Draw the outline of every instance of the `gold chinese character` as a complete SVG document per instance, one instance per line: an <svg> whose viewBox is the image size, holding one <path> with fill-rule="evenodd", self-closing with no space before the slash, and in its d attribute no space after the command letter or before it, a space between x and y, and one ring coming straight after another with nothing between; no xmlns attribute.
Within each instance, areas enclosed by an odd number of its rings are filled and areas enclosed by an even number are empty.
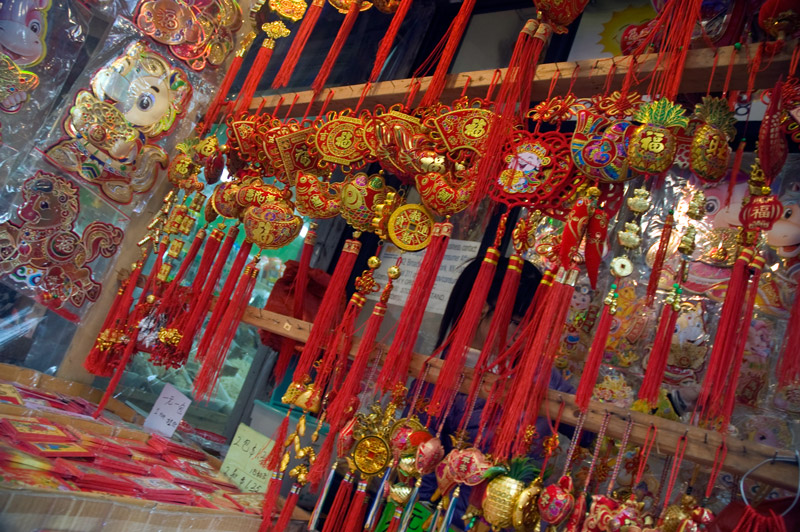
<svg viewBox="0 0 800 532"><path fill-rule="evenodd" d="M353 135L350 131L345 131L340 134L335 140L335 145L342 149L347 149L351 147L353 143L352 139Z"/></svg>
<svg viewBox="0 0 800 532"><path fill-rule="evenodd" d="M643 149L655 153L660 153L665 149L665 145L663 142L664 134L656 131L647 131L640 142Z"/></svg>
<svg viewBox="0 0 800 532"><path fill-rule="evenodd" d="M487 123L485 119L481 118L474 118L469 124L464 127L464 134L469 137L478 138L482 136L486 133L486 129Z"/></svg>

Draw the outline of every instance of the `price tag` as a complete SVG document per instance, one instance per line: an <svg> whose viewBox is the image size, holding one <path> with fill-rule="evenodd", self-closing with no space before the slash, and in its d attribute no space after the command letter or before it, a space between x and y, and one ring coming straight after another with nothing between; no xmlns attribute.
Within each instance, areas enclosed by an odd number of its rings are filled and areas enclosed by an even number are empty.
<svg viewBox="0 0 800 532"><path fill-rule="evenodd" d="M268 455L274 443L270 438L254 430L242 422L238 427L220 471L224 474L244 492L265 492L271 475L270 471L262 466L262 462Z"/></svg>
<svg viewBox="0 0 800 532"><path fill-rule="evenodd" d="M151 432L155 432L165 437L170 438L177 428L191 403L191 400L180 392L177 388L170 384L166 384L159 396L151 411L144 422L144 428Z"/></svg>

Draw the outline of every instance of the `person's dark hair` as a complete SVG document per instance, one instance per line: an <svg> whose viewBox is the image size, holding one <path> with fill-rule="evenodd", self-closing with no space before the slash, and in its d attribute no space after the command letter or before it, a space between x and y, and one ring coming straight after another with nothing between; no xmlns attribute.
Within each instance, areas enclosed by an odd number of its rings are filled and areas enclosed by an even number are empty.
<svg viewBox="0 0 800 532"><path fill-rule="evenodd" d="M476 258L469 261L454 285L447 303L441 322L436 346L442 345L451 327L461 313L467 301L478 274L482 259ZM528 261L524 260L519 287L514 304L513 316L523 316L531 303L542 276L538 269ZM487 298L491 313L493 312L497 302L508 263L508 258L500 257Z"/></svg>

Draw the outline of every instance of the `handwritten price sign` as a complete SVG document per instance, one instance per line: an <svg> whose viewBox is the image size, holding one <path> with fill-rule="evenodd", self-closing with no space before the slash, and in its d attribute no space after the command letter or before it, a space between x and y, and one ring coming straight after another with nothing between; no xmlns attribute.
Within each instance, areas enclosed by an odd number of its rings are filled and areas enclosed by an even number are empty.
<svg viewBox="0 0 800 532"><path fill-rule="evenodd" d="M272 473L260 464L267 456L271 450L274 442L269 438L242 423L238 427L222 466L221 471L244 492L265 492Z"/></svg>
<svg viewBox="0 0 800 532"><path fill-rule="evenodd" d="M149 431L157 433L165 437L170 438L177 428L192 401L171 384L166 384L159 396L150 413L147 417L144 423L144 428Z"/></svg>

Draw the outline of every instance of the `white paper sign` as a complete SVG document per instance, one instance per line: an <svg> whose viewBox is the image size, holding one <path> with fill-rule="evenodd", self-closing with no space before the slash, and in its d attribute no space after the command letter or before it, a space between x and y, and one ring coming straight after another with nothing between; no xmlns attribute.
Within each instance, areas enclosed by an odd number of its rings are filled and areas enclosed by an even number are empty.
<svg viewBox="0 0 800 532"><path fill-rule="evenodd" d="M456 281L467 263L476 256L480 246L480 242L453 239L449 241L447 248L425 311L432 313L443 314L451 291ZM395 281L389 304L404 306L415 279L425 251L414 253L404 253L400 268L401 276ZM400 254L398 248L391 245L385 245L380 258L382 262L381 267L375 272L374 277L377 282L384 286L388 279L386 272L389 267L395 264ZM369 299L378 300L380 296L380 292L369 295Z"/></svg>
<svg viewBox="0 0 800 532"><path fill-rule="evenodd" d="M144 428L152 432L156 432L165 437L170 438L177 428L191 403L191 399L182 394L177 388L170 384L165 384L163 389L144 423Z"/></svg>

